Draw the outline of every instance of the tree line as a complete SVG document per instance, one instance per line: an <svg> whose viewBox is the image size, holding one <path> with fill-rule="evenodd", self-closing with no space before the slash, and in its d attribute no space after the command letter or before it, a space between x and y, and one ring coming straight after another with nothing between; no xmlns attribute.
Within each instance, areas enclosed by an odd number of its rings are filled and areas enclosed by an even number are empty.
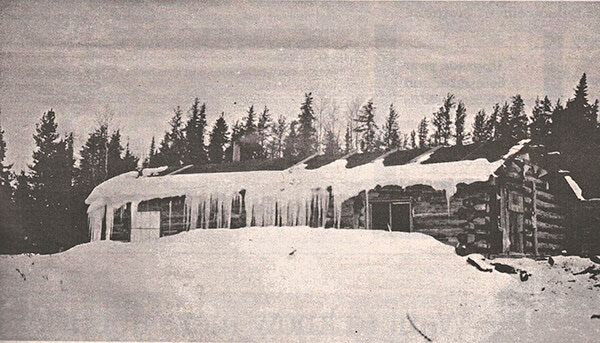
<svg viewBox="0 0 600 343"><path fill-rule="evenodd" d="M32 155L33 161L26 171L14 173L5 161L6 145L0 129L0 252L56 252L88 240L86 208L84 201L94 187L106 180L122 173L143 167L198 165L210 163L227 163L233 161L234 145L238 146L241 160L287 159L297 160L318 152L330 156L338 156L355 151L370 152L397 149L425 149L440 145L463 145L469 142L504 141L508 143L531 137L533 142L561 152L563 169L570 169L582 187L598 188L600 160L600 129L598 125L598 100L588 101L587 75L583 74L574 91L574 95L563 104L559 98L554 104L547 97L536 99L530 115L526 114L524 101L518 93L508 101L494 104L489 114L482 108L474 116L471 130L466 129L467 106L450 93L442 99L440 107L430 116L424 116L415 129L408 133L401 133L398 125L400 115L392 103L388 107L382 125L378 124L375 103L371 99L362 105L358 99L347 104L345 116L341 116L339 104L327 99L315 100L311 93L306 93L296 118L290 121L281 115L274 119L268 106L259 111L251 104L243 118L228 125L222 112L210 129L207 121L206 104L195 98L186 115L180 107L175 108L167 130L159 142L152 138L147 156L141 162L124 143L119 129L112 129L109 117L99 121L79 151L80 159L75 160L72 132L60 137L55 113L52 109L42 115L33 137L36 147Z"/></svg>

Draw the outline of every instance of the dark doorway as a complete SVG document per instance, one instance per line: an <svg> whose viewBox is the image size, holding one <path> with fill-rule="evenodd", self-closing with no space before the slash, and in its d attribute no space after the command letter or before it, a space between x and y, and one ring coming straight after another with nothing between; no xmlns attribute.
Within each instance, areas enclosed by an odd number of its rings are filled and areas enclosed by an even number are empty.
<svg viewBox="0 0 600 343"><path fill-rule="evenodd" d="M397 203L391 205L392 219L392 231L396 231L409 232L411 231L411 209L409 203Z"/></svg>
<svg viewBox="0 0 600 343"><path fill-rule="evenodd" d="M373 203L371 206L371 229L384 230L388 230L388 225L390 224L390 220L389 211L390 204L381 202L382 203Z"/></svg>
<svg viewBox="0 0 600 343"><path fill-rule="evenodd" d="M410 203L379 202L375 202L370 205L370 229L389 230L394 231L411 232L411 207Z"/></svg>

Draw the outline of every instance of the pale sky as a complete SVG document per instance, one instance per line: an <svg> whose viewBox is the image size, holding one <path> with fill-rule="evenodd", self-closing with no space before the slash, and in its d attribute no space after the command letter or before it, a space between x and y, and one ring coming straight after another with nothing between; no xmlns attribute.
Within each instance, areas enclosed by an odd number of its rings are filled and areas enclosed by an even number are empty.
<svg viewBox="0 0 600 343"><path fill-rule="evenodd" d="M146 154L153 134L160 140L176 105L188 110L195 96L207 103L209 126L223 110L229 123L242 116L249 105L268 106L273 115L297 116L304 92L311 92L317 97L335 98L343 111L347 102L355 98L374 99L379 120L383 121L390 103L394 103L400 114L400 128L405 132L412 130L423 116L428 116L439 107L445 94L451 92L464 101L470 118L482 107L489 111L495 102L502 102L519 92L524 97L529 112L536 96L569 97L583 72L587 72L591 98L600 96L600 3L392 3L364 2L340 3L242 2L218 3L131 1L0 1L0 120L8 147L8 161L20 169L31 161L35 124L50 107L56 110L60 132L74 131L77 151L94 126L97 115L108 108L115 112L115 124L130 141L135 153Z"/></svg>

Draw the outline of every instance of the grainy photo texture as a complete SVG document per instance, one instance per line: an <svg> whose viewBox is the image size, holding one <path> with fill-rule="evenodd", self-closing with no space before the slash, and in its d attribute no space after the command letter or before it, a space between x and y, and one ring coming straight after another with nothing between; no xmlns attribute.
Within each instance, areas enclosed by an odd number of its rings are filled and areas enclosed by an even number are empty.
<svg viewBox="0 0 600 343"><path fill-rule="evenodd" d="M0 340L117 341L324 342L596 342L600 336L600 4L593 2L236 2L89 0L0 1Z"/></svg>

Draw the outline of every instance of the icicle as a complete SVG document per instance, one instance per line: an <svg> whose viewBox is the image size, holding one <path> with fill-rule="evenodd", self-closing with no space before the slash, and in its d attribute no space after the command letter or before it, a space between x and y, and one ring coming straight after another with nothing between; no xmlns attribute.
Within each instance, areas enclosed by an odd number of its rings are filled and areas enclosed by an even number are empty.
<svg viewBox="0 0 600 343"><path fill-rule="evenodd" d="M445 192L445 195L447 207L447 213L449 219L451 217L451 213L450 198L448 196L448 192Z"/></svg>
<svg viewBox="0 0 600 343"><path fill-rule="evenodd" d="M95 210L89 214L88 219L88 225L90 232L90 241L97 241L101 239L102 224L104 208L102 207Z"/></svg>
<svg viewBox="0 0 600 343"><path fill-rule="evenodd" d="M106 240L110 240L110 239L112 232L114 221L114 209L111 205L107 205L106 210L106 234L105 238Z"/></svg>

